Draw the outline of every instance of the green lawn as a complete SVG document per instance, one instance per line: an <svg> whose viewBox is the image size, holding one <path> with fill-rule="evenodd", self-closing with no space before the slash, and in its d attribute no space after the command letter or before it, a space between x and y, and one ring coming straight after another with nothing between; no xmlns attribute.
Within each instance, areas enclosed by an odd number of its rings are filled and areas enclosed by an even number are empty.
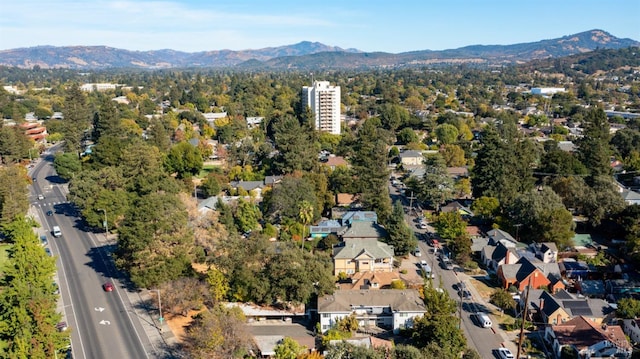
<svg viewBox="0 0 640 359"><path fill-rule="evenodd" d="M208 174L214 170L214 168L219 167L219 166L209 164L205 164L199 174L196 176L199 178L205 178Z"/></svg>

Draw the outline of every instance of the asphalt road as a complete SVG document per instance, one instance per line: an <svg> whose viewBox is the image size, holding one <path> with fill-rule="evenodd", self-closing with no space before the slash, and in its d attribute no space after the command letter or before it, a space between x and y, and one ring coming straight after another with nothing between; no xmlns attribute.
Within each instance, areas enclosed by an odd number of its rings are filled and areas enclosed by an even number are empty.
<svg viewBox="0 0 640 359"><path fill-rule="evenodd" d="M409 199L410 194L404 196L399 193L399 189L389 184L389 191L392 202L400 200L405 207L405 220L419 239L418 246L422 254L420 257L413 257L416 261L425 260L430 265L435 276L434 282L438 286L442 286L458 304L459 316L461 320L461 327L467 339L468 346L477 350L481 358L495 358L494 350L502 346L503 337L499 334L500 329L494 319L492 328L482 328L473 321L470 314L480 311L489 312L483 300L472 293L472 297L461 301L458 291L458 284L462 279L467 287L472 285L465 280L466 276L458 272L460 268L455 266L453 271L442 268L436 255L433 250L424 240L427 230L418 228L417 215L415 210L416 202ZM409 208L410 203L415 209Z"/></svg>
<svg viewBox="0 0 640 359"><path fill-rule="evenodd" d="M40 160L31 173L36 180L32 185L31 202L36 208L44 230L48 231L48 241L53 253L57 258L59 285L67 323L71 331L72 350L74 358L90 359L111 358L148 358L150 343L132 309L124 288L117 279L118 274L109 256L110 246L96 242L96 234L85 231L73 205L66 201L65 183L56 176L52 163L53 157ZM60 226L63 236L55 239L51 232L54 225ZM114 285L113 292L105 292L101 286L107 281L111 281ZM48 210L55 212L52 216L45 215ZM44 199L38 201L38 194L45 195Z"/></svg>

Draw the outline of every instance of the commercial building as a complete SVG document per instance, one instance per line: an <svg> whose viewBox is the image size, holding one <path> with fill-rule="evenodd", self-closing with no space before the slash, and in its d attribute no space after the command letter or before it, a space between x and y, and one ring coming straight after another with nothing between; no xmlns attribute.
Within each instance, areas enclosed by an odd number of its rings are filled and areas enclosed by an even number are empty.
<svg viewBox="0 0 640 359"><path fill-rule="evenodd" d="M304 86L302 90L302 104L309 107L315 116L315 129L324 132L328 132L332 134L341 134L340 97L340 86L331 86L328 81L314 81L313 86Z"/></svg>

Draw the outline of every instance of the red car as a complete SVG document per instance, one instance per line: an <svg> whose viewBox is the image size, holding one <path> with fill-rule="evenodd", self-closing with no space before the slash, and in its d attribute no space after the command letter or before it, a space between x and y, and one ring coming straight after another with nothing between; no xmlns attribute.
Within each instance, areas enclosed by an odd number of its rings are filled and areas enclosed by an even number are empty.
<svg viewBox="0 0 640 359"><path fill-rule="evenodd" d="M113 291L114 287L112 283L111 282L107 282L103 284L103 288L105 292L109 292Z"/></svg>

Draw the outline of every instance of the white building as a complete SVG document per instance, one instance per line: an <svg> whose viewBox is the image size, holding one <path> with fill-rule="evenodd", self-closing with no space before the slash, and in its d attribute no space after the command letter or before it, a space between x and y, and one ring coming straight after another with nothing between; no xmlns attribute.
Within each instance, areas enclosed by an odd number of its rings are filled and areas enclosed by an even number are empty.
<svg viewBox="0 0 640 359"><path fill-rule="evenodd" d="M313 86L304 86L302 90L302 104L309 107L315 116L315 129L321 131L339 135L341 133L340 98L340 86L331 86L328 81L314 81Z"/></svg>
<svg viewBox="0 0 640 359"><path fill-rule="evenodd" d="M359 327L364 329L377 327L391 329L394 333L398 333L400 329L413 327L414 319L426 313L426 308L423 300L419 295L417 290L411 289L402 290L388 289L379 289L375 290L337 290L331 295L326 295L318 298L318 314L320 318L321 332L325 332L335 326L338 321L350 315L355 314Z"/></svg>
<svg viewBox="0 0 640 359"><path fill-rule="evenodd" d="M83 91L89 92L96 91L103 91L114 90L118 87L120 87L124 86L123 84L103 83L86 83L82 85L81 84L80 89Z"/></svg>
<svg viewBox="0 0 640 359"><path fill-rule="evenodd" d="M558 88L544 87L542 88L532 88L531 90L531 94L536 95L552 95L556 93L561 93L566 92L566 88Z"/></svg>

